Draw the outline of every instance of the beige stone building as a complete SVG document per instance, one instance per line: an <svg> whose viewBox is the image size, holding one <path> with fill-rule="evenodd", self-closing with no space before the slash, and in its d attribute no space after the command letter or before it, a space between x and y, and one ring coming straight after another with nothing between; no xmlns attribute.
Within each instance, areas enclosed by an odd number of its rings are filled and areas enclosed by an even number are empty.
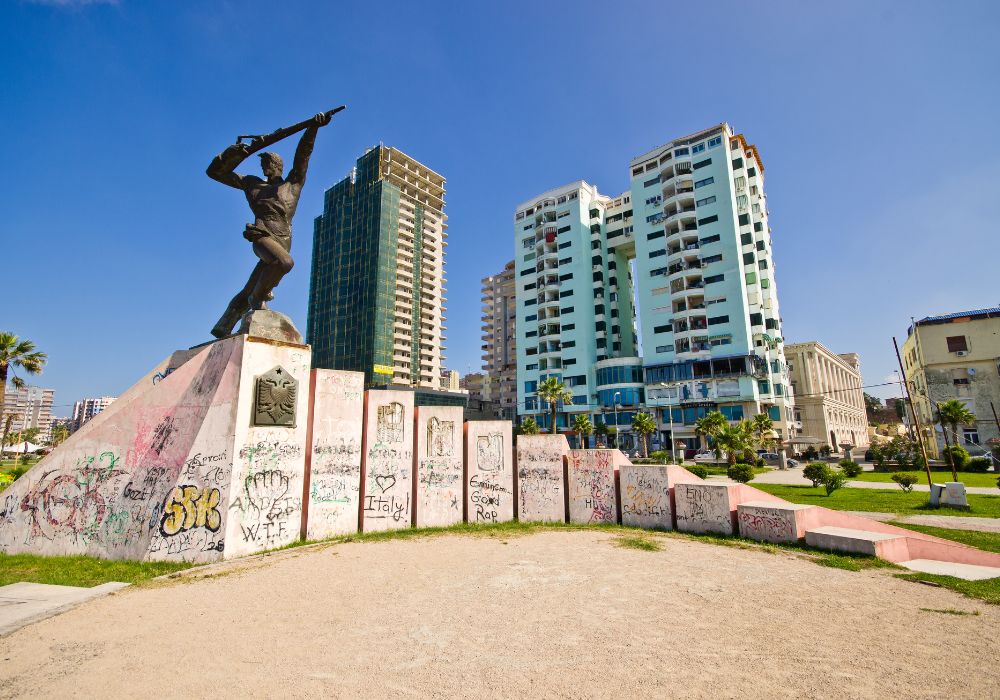
<svg viewBox="0 0 1000 700"><path fill-rule="evenodd" d="M937 457L945 444L941 426L935 423L936 404L952 399L961 400L976 417L975 423L958 427L957 435L948 437L951 441L961 444L973 454L983 452L991 439L1000 439L1000 433L993 411L1000 413L1000 307L996 307L924 318L913 323L908 330L908 336L900 348L905 372L919 420L926 436L933 434L933 439L924 442Z"/></svg>
<svg viewBox="0 0 1000 700"><path fill-rule="evenodd" d="M859 356L855 353L836 354L817 341L785 345L785 355L789 366L795 404L794 411L798 435L813 437L837 450L841 443L849 443L858 448L866 448L869 443L869 432L864 400Z"/></svg>
<svg viewBox="0 0 1000 700"><path fill-rule="evenodd" d="M517 367L515 322L516 318L515 261L509 261L502 272L482 279L482 356L484 372L488 375L488 392L482 397L499 403L505 415L513 420L517 412L516 371Z"/></svg>

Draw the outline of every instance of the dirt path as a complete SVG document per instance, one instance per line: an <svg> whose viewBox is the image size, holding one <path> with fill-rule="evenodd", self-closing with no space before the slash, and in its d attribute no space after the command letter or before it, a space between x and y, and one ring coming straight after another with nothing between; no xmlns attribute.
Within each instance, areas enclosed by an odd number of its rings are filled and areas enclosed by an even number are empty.
<svg viewBox="0 0 1000 700"><path fill-rule="evenodd" d="M995 697L1000 684L1000 609L949 591L896 580L880 571L851 572L822 567L796 557L665 538L659 553L614 547L612 533L563 530L507 539L460 536L339 545L311 551L292 551L256 564L230 566L228 575L123 591L0 639L0 696L92 697L151 696L508 697L940 697ZM920 608L980 610L978 617L924 612Z"/></svg>

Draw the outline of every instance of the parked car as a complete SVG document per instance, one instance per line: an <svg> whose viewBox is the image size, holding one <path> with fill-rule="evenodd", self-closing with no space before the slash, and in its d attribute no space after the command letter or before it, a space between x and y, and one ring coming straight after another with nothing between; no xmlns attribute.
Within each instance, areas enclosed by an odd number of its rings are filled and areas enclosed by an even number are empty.
<svg viewBox="0 0 1000 700"><path fill-rule="evenodd" d="M765 461L765 462L778 464L780 460L779 454L772 452L759 452L757 456Z"/></svg>
<svg viewBox="0 0 1000 700"><path fill-rule="evenodd" d="M699 452L693 456L693 461L697 463L710 462L715 462L719 461L713 452Z"/></svg>
<svg viewBox="0 0 1000 700"><path fill-rule="evenodd" d="M799 466L799 461L793 458L787 458L786 461L786 465L790 468L795 468Z"/></svg>

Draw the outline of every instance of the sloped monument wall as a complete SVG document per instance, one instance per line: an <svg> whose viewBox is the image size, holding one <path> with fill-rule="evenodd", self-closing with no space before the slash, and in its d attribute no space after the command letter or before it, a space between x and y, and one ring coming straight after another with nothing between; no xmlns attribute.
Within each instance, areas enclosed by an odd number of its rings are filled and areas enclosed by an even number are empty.
<svg viewBox="0 0 1000 700"><path fill-rule="evenodd" d="M3 493L0 508L0 551L56 555L82 554L111 559L147 559L207 562L283 545L299 538L310 351L308 347L235 336L187 351L178 351L125 393L110 408L86 424ZM279 371L268 395L271 409L290 425L253 426L257 379Z"/></svg>
<svg viewBox="0 0 1000 700"><path fill-rule="evenodd" d="M311 373L312 391L312 402L310 414L309 465L307 476L308 521L303 529L306 539L313 540L358 532L359 521L364 391L364 373L314 368Z"/></svg>
<svg viewBox="0 0 1000 700"><path fill-rule="evenodd" d="M415 454L414 458L415 476L413 485L414 527L445 526L462 522L463 514L463 433L464 409L459 406L421 406L415 408Z"/></svg>

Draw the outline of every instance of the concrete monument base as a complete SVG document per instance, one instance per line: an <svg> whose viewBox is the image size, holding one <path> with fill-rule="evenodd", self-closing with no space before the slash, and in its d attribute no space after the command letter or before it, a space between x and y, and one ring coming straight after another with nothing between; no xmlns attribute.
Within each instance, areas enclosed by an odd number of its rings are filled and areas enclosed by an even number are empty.
<svg viewBox="0 0 1000 700"><path fill-rule="evenodd" d="M112 559L144 559L207 562L282 546L298 539L300 532L310 359L310 347L239 334L172 355L0 495L0 551L60 555L81 554Z"/></svg>

